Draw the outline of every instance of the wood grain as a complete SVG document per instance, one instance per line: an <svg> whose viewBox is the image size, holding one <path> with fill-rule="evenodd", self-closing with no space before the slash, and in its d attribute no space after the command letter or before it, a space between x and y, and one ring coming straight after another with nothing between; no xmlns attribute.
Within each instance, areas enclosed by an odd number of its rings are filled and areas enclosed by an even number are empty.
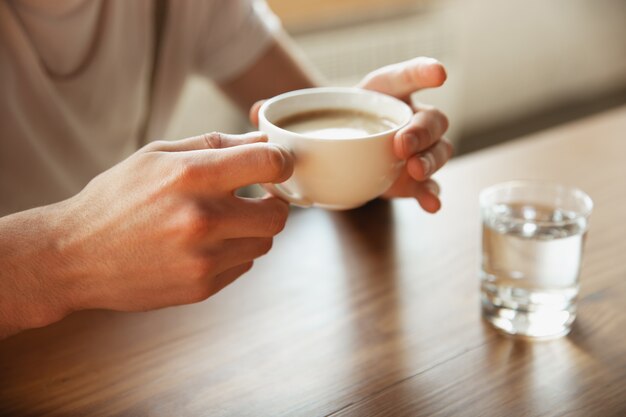
<svg viewBox="0 0 626 417"><path fill-rule="evenodd" d="M421 212L413 201L375 202L352 212L334 213L315 209L295 210L273 249L248 275L204 303L144 313L127 314L104 311L81 312L47 328L29 331L0 342L0 416L182 416L457 415L472 416L561 415L600 416L623 415L626 411L626 316L623 312L626 299L626 225L626 107L454 160L439 176L445 208L434 217ZM477 195L484 186L513 178L541 178L578 186L589 192L595 202L583 268L580 315L570 336L550 342L530 343L500 336L480 319L477 271L480 238Z"/></svg>

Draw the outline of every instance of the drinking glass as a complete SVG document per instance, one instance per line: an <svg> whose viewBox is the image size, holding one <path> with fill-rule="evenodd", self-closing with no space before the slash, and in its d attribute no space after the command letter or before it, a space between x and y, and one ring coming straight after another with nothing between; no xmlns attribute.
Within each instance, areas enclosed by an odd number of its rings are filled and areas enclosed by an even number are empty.
<svg viewBox="0 0 626 417"><path fill-rule="evenodd" d="M579 290L579 277L588 222L593 206L591 198L581 190L561 185L537 181L514 181L494 185L482 191L479 198L482 221L482 247L481 296L483 317L499 330L507 334L548 339L568 334L576 316L576 303Z"/></svg>

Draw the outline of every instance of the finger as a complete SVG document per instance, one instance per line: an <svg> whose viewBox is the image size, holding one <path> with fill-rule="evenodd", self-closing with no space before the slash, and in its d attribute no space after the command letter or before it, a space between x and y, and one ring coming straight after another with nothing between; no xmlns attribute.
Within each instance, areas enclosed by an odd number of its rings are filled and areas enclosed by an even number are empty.
<svg viewBox="0 0 626 417"><path fill-rule="evenodd" d="M236 135L217 132L212 132L193 137L175 141L157 141L149 145L151 151L176 152L189 151L207 149L219 149L259 142L267 142L267 136L261 132L251 132L244 134Z"/></svg>
<svg viewBox="0 0 626 417"><path fill-rule="evenodd" d="M254 126L258 127L259 123L259 111L265 100L261 100L256 102L251 106L249 114L249 119L253 126Z"/></svg>
<svg viewBox="0 0 626 417"><path fill-rule="evenodd" d="M238 265L219 274L212 278L211 279L211 295L217 293L225 287L230 284L242 275L247 272L251 269L253 265L252 261L239 265Z"/></svg>
<svg viewBox="0 0 626 417"><path fill-rule="evenodd" d="M206 215L205 221L196 228L196 239L205 243L208 236L212 236L214 243L226 239L249 238L260 238L273 237L284 229L289 213L289 205L280 199L272 197L261 199L246 199L233 196L226 204L212 205L214 200L208 200L205 204L204 211Z"/></svg>
<svg viewBox="0 0 626 417"><path fill-rule="evenodd" d="M272 248L272 238L239 238L237 239L229 239L216 243L209 244L205 250L207 255L213 258L216 263L215 272L219 273L239 265L246 263L266 254Z"/></svg>
<svg viewBox="0 0 626 417"><path fill-rule="evenodd" d="M402 159L406 159L433 146L438 141L448 128L449 123L447 117L440 111L432 107L422 107L412 118L410 122L404 127L398 131L394 138L394 150L397 156Z"/></svg>
<svg viewBox="0 0 626 417"><path fill-rule="evenodd" d="M435 181L431 180L426 181L421 183L417 182L417 185L415 189L415 197L422 208L427 212L431 213L435 213L440 210L441 206L441 202L439 197L440 189L438 185Z"/></svg>
<svg viewBox="0 0 626 417"><path fill-rule="evenodd" d="M413 185L416 181L410 176L405 167L401 172L399 176L389 189L381 196L384 198L413 197Z"/></svg>
<svg viewBox="0 0 626 417"><path fill-rule="evenodd" d="M288 179L293 171L293 158L290 152L280 145L269 143L252 143L212 151L198 150L185 153L181 169L190 186L207 190L221 192L229 192L247 185L262 183L279 183Z"/></svg>
<svg viewBox="0 0 626 417"><path fill-rule="evenodd" d="M447 139L443 138L427 150L408 159L406 166L408 171L412 178L419 181L425 180L436 172L440 168L451 158L453 151L452 145Z"/></svg>
<svg viewBox="0 0 626 417"><path fill-rule="evenodd" d="M444 66L434 58L418 57L413 59L399 63L383 67L367 75L363 81L359 84L359 87L376 91L391 95L406 100L414 92L424 88L441 86L445 82L447 75Z"/></svg>
<svg viewBox="0 0 626 417"><path fill-rule="evenodd" d="M152 302L149 308L159 307L200 302L212 296L234 281L240 276L252 268L253 260L240 264L216 274L211 272L203 276L193 285L186 284L177 289L165 291L160 290L155 292L151 298Z"/></svg>
<svg viewBox="0 0 626 417"><path fill-rule="evenodd" d="M414 180L405 170L394 184L383 196L385 198L411 197L416 199L422 208L426 211L432 213L438 211L441 206L441 203L439 197L439 186L434 180L430 179L422 182Z"/></svg>

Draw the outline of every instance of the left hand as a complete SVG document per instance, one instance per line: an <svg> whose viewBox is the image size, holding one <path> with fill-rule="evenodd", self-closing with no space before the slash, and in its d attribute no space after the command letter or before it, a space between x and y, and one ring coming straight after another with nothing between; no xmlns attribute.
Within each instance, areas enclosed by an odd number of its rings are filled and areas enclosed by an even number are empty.
<svg viewBox="0 0 626 417"><path fill-rule="evenodd" d="M448 121L446 116L436 108L423 104L412 105L410 97L412 93L424 88L441 86L445 81L447 76L444 66L433 58L419 57L411 60L383 67L370 73L359 83L358 87L384 93L400 99L411 105L415 113L411 121L404 127L398 131L394 138L394 150L397 157L406 161L405 168L398 179L382 197L388 198L397 197L414 197L425 211L435 213L440 209L439 186L430 177L448 161L452 155L453 149L452 144L442 136L448 128Z"/></svg>
<svg viewBox="0 0 626 417"><path fill-rule="evenodd" d="M433 58L419 57L410 60L380 68L366 75L357 87L380 92L396 97L410 104L415 112L410 122L396 133L394 140L394 151L397 157L406 161L405 168L396 181L383 195L384 198L404 197L414 197L424 210L431 213L437 212L441 206L438 183L429 178L451 158L453 151L452 143L442 137L448 127L448 119L442 112L431 106L423 104L412 105L410 97L412 93L424 88L439 87L445 82L447 76L444 66ZM250 111L250 119L254 125L258 125L258 112L263 101L259 101L253 105Z"/></svg>

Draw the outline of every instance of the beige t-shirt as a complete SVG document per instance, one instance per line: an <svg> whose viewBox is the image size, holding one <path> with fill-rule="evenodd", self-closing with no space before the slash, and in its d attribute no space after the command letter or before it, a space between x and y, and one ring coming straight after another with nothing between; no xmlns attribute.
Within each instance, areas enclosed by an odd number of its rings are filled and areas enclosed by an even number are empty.
<svg viewBox="0 0 626 417"><path fill-rule="evenodd" d="M128 156L144 141L141 132L148 111L147 100L154 48L154 2L150 0L75 0L65 2L65 7L55 7L64 2L2 0L0 7L0 216L25 209L58 201L77 193L91 178ZM249 0L169 0L156 71L146 139L157 139L162 135L187 77L193 73L202 74L218 81L226 80L241 73L259 58L278 26L277 20L259 11L265 5Z"/></svg>

